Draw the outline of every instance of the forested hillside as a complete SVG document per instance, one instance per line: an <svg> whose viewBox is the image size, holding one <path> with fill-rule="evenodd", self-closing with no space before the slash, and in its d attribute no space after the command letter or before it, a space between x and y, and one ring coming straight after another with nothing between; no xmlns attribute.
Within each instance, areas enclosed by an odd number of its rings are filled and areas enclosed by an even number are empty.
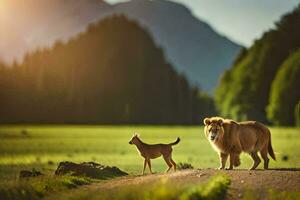
<svg viewBox="0 0 300 200"><path fill-rule="evenodd" d="M0 66L0 119L1 123L115 123L184 124L199 123L201 117L212 114L214 110L212 101L201 93L197 88L191 88L185 78L177 73L170 64L166 62L162 49L157 47L148 33L135 22L129 21L123 16L116 16L105 19L94 25L90 25L86 31L64 43L58 41L54 46L48 49L39 49L27 54L21 64L16 63L11 66Z"/></svg>
<svg viewBox="0 0 300 200"><path fill-rule="evenodd" d="M294 125L296 117L297 119L300 115L298 108L296 108L297 103L300 104L300 49L294 52L296 53L292 53L279 69L272 84L269 103L267 110L268 118L277 125Z"/></svg>
<svg viewBox="0 0 300 200"><path fill-rule="evenodd" d="M294 86L293 89L288 87L294 84L300 79L299 75L289 73L281 72L281 68L289 68L288 71L293 73L299 68L297 55L291 56L300 46L300 5L290 13L286 15L276 24L276 28L267 32L248 49L243 49L235 61L231 69L226 71L223 76L216 91L216 100L218 108L223 116L233 118L239 120L244 120L249 119L267 122L266 106L270 103L271 104L268 110L270 122L280 125L290 125L294 124L294 116L295 102L299 101L299 97L300 89ZM283 113L292 117L292 118L281 120L277 117ZM280 103L275 101L282 98L286 99ZM273 84L272 94L270 98L271 88ZM281 80L290 80L288 81L282 81L278 83ZM278 89L279 86L285 89ZM278 94L278 90L282 90Z"/></svg>

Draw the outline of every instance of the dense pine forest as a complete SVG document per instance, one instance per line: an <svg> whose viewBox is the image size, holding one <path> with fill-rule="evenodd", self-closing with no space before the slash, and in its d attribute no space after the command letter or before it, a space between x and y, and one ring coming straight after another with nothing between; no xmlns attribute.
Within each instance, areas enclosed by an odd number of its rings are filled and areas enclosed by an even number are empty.
<svg viewBox="0 0 300 200"><path fill-rule="evenodd" d="M267 32L248 49L243 49L235 61L231 69L226 71L223 75L216 92L216 103L219 111L222 116L232 118L238 120L245 120L249 119L267 122L277 125L294 125L300 117L300 111L299 107L300 103L300 57L299 53L300 47L300 4L292 12L282 17L274 29Z"/></svg>
<svg viewBox="0 0 300 200"><path fill-rule="evenodd" d="M178 74L165 59L163 50L155 45L150 35L135 22L127 20L125 16L115 16L104 19L95 24L90 25L86 31L64 43L58 41L50 48L39 49L26 55L21 63L15 63L10 66L0 63L0 123L95 123L114 124L131 123L162 124L188 124L201 123L201 118L215 114L213 100L198 89L190 86L183 74Z"/></svg>

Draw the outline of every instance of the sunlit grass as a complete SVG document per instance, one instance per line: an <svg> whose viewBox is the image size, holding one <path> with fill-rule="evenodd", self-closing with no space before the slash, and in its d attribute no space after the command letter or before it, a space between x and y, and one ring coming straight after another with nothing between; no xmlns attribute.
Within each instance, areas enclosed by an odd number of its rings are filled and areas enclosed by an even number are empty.
<svg viewBox="0 0 300 200"><path fill-rule="evenodd" d="M174 147L173 157L176 162L185 162L190 163L196 168L215 168L219 166L219 160L217 155L206 140L203 133L203 127L197 126L188 127L180 126L176 127L160 126L2 126L0 129L0 178L5 179L17 178L20 169L30 169L35 168L51 174L59 162L67 160L76 162L93 161L108 165L115 165L132 174L138 174L141 172L143 160L137 152L134 146L129 145L128 142L134 132L139 132L143 141L150 143L168 143L174 141L178 135L182 139L180 143ZM277 157L277 161L270 161L270 167L274 168L293 167L291 168L300 167L300 152L297 150L300 145L300 129L292 128L272 128L272 143ZM166 163L160 158L152 161L154 171L160 172L166 170ZM241 168L249 168L252 162L248 155L243 154ZM286 161L282 159L285 155Z"/></svg>
<svg viewBox="0 0 300 200"><path fill-rule="evenodd" d="M87 178L68 176L44 176L40 177L18 180L12 180L5 182L0 182L0 199L4 199L8 200L13 199L31 200L40 199L46 196L55 192L62 192L80 186L89 184L97 180Z"/></svg>
<svg viewBox="0 0 300 200"><path fill-rule="evenodd" d="M198 199L213 200L222 199L222 197L224 197L227 190L230 184L230 180L227 176L223 175L217 175L219 176L212 177L208 183L196 186L193 187L189 189L180 196L180 200L191 200Z"/></svg>

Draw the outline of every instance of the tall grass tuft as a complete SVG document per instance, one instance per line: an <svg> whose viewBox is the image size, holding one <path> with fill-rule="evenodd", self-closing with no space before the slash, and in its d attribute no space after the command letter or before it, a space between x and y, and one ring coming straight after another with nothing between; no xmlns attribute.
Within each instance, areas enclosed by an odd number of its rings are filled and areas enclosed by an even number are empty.
<svg viewBox="0 0 300 200"><path fill-rule="evenodd" d="M208 183L192 187L181 195L179 199L182 200L216 200L221 198L225 196L227 190L230 184L230 180L227 176L223 175L218 175L210 179Z"/></svg>

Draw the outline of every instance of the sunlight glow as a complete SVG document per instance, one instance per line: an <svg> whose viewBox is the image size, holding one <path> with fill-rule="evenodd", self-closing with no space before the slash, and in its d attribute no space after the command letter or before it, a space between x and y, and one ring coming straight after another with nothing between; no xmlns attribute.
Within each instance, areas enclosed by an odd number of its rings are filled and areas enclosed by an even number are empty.
<svg viewBox="0 0 300 200"><path fill-rule="evenodd" d="M0 26L2 30L4 24L8 17L7 16L7 0L0 0Z"/></svg>

